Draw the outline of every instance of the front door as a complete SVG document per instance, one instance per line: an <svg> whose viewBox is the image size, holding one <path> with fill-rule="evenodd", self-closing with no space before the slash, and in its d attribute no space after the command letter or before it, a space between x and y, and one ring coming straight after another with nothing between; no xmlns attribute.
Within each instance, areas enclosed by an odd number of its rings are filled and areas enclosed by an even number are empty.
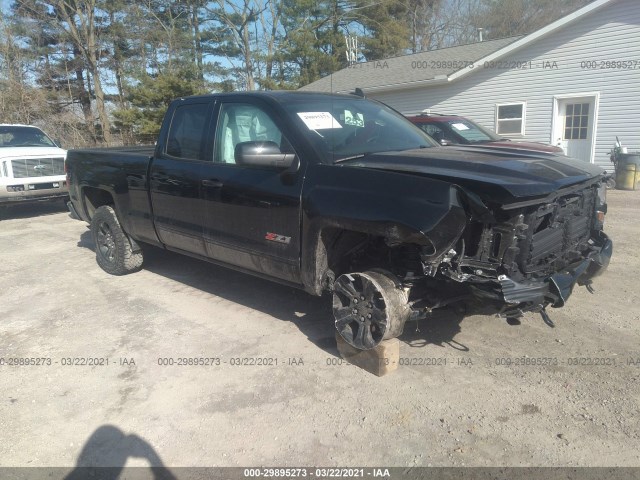
<svg viewBox="0 0 640 480"><path fill-rule="evenodd" d="M595 97L582 97L580 98L568 98L559 100L558 105L558 116L556 120L556 132L557 144L563 148L568 156L582 160L591 164L592 158L592 148L595 120Z"/></svg>
<svg viewBox="0 0 640 480"><path fill-rule="evenodd" d="M294 282L299 282L300 262L300 223L303 173L302 165L297 172L287 173L274 167L262 167L238 165L235 158L236 146L243 142L267 141L276 143L282 152L293 153L292 148L273 117L259 104L228 102L222 102L217 113L215 140L212 162L208 162L203 166L202 181L202 197L204 201L204 241L209 257L247 269Z"/></svg>

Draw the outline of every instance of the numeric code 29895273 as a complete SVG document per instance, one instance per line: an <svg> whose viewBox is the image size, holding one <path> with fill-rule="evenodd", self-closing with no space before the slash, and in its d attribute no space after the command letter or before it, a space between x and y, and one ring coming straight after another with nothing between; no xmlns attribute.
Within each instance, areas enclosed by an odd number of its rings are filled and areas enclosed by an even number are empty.
<svg viewBox="0 0 640 480"><path fill-rule="evenodd" d="M159 357L157 361L158 365L163 366L217 366L221 365L222 361L219 357Z"/></svg>
<svg viewBox="0 0 640 480"><path fill-rule="evenodd" d="M0 366L18 367L27 366L49 366L53 364L52 358L46 357L0 357Z"/></svg>

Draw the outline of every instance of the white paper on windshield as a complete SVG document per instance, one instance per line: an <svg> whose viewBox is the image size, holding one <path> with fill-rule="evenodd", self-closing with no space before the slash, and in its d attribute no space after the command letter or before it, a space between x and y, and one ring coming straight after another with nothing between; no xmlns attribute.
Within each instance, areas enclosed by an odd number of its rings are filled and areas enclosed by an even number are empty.
<svg viewBox="0 0 640 480"><path fill-rule="evenodd" d="M330 112L299 112L298 115L310 130L329 129L343 128Z"/></svg>
<svg viewBox="0 0 640 480"><path fill-rule="evenodd" d="M465 124L459 123L453 123L452 126L454 128L457 130L469 130L469 126L468 128Z"/></svg>

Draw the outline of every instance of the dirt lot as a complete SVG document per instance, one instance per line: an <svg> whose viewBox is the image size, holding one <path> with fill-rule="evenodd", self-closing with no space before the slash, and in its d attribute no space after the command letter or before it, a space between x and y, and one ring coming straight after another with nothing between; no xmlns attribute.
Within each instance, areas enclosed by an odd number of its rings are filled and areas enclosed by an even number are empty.
<svg viewBox="0 0 640 480"><path fill-rule="evenodd" d="M381 466L640 466L640 244L640 192L611 191L607 229L614 241L614 256L608 272L595 283L596 295L577 288L567 307L549 312L558 327L548 328L538 315L528 315L519 327L494 317L442 318L405 328L400 355L408 365L381 379L338 360L329 302L294 290L177 255L154 250L147 255L144 271L124 277L110 277L96 265L87 225L69 218L59 204L16 208L0 221L0 284L2 312L0 330L1 381L0 416L0 466L30 466L119 465L126 459L127 465L208 466L268 465ZM176 365L183 358L220 359L220 365ZM43 365L7 365L14 358L42 358ZM238 365L245 358L269 359L266 366ZM66 365L85 358L99 359L99 366Z"/></svg>

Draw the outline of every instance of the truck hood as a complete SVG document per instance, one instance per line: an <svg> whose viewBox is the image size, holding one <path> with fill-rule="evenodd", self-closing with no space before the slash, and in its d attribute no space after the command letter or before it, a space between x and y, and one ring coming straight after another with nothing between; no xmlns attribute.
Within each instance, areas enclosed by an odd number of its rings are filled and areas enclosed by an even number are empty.
<svg viewBox="0 0 640 480"><path fill-rule="evenodd" d="M393 152L385 152L369 154L361 158L346 161L345 165L423 175L443 180L466 187L484 198L495 202L506 203L526 198L550 195L559 189L600 177L604 174L604 169L566 156L549 153L498 148L467 146L449 146Z"/></svg>
<svg viewBox="0 0 640 480"><path fill-rule="evenodd" d="M0 160L10 159L27 158L58 157L66 157L66 151L56 147L41 147L23 146L21 147L4 147L0 148Z"/></svg>

